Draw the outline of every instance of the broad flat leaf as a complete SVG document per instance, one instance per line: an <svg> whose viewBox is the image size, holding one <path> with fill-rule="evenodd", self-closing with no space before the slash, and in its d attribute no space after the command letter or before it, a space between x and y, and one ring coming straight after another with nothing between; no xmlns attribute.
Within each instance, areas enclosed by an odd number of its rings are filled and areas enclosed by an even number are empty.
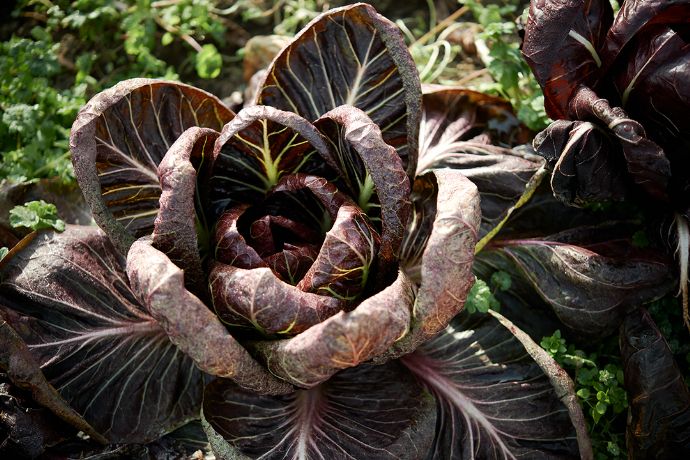
<svg viewBox="0 0 690 460"><path fill-rule="evenodd" d="M198 126L219 130L235 115L214 96L191 86L178 83L146 79L130 79L122 82L96 95L81 110L72 127L70 145L75 172L80 186L97 222L113 241L120 252L124 254L136 237L151 234L161 192L157 171L158 165L169 148L188 127Z"/></svg>
<svg viewBox="0 0 690 460"><path fill-rule="evenodd" d="M152 238L153 246L167 254L170 260L185 271L185 285L199 296L205 297L207 291L205 275L203 271L197 232L199 226L204 233L208 227L200 200L197 173L194 164L200 165L205 161L209 161L215 141L219 134L215 130L193 127L185 131L170 148L159 165L158 170L162 192L160 199L160 209L154 223Z"/></svg>
<svg viewBox="0 0 690 460"><path fill-rule="evenodd" d="M529 142L531 136L529 131L514 115L510 103L500 98L461 88L429 86L423 87L423 110L419 136L420 142L417 175L435 167L443 167L451 160L462 154L465 143L494 145L508 148Z"/></svg>
<svg viewBox="0 0 690 460"><path fill-rule="evenodd" d="M433 435L435 413L432 400L397 362L381 366L363 365L337 374L326 382L314 388L276 397L261 396L243 390L229 382L218 379L206 387L202 419L215 453L221 458L302 459L412 459L424 457Z"/></svg>
<svg viewBox="0 0 690 460"><path fill-rule="evenodd" d="M534 145L538 153L545 158L552 170L551 184L554 196L565 204L573 206L582 206L589 203L605 201L622 201L626 195L628 185L625 175L625 163L621 146L604 131L590 122L556 120L543 131L538 134L534 141Z"/></svg>
<svg viewBox="0 0 690 460"><path fill-rule="evenodd" d="M566 459L593 458L583 415L575 395L573 383L564 371L535 343L523 332L497 313L487 314L460 315L443 332L411 354L403 357L401 361L437 400L437 422L434 443L426 458L468 459L561 458Z"/></svg>
<svg viewBox="0 0 690 460"><path fill-rule="evenodd" d="M380 15L369 5L360 3L332 9L311 21L273 61L257 97L257 103L295 112L312 122L340 105L352 105L364 111L381 129L384 141L396 149L409 176L413 178L417 159L417 142L421 101L421 89L416 67L408 51L401 33L396 25Z"/></svg>
<svg viewBox="0 0 690 460"><path fill-rule="evenodd" d="M3 311L7 308L0 305L0 343L2 347L0 353L0 368L7 377L18 387L30 392L32 399L51 411L55 415L73 427L81 430L96 441L102 443L108 441L99 433L78 413L70 406L50 384L43 374L39 365L33 357L28 347L21 338L12 328L5 319L6 315ZM12 423L9 419L3 416L3 422ZM45 417L46 420L53 417Z"/></svg>
<svg viewBox="0 0 690 460"><path fill-rule="evenodd" d="M404 270L418 286L412 314L411 329L404 339L395 345L394 355L412 351L421 343L429 339L445 328L451 319L462 310L468 292L474 282L474 276L471 271L480 222L479 198L476 187L458 171L443 169L430 172L416 179L412 198L416 209L408 227L403 245L401 264Z"/></svg>
<svg viewBox="0 0 690 460"><path fill-rule="evenodd" d="M565 325L586 337L599 337L611 333L621 322L628 311L641 303L652 301L668 292L672 286L672 264L655 251L636 248L632 245L631 236L638 227L632 222L612 222L596 226L572 228L553 235L532 238L496 240L482 253L477 256L479 261L500 270L508 271L516 277L515 283L528 282Z"/></svg>
<svg viewBox="0 0 690 460"><path fill-rule="evenodd" d="M327 177L334 175L328 168L324 158L328 157L328 146L323 138L309 121L295 114L266 106L255 105L244 109L229 123L225 126L215 144L209 179L209 205L211 217L218 216L232 205L257 202L279 182L282 177L300 172Z"/></svg>
<svg viewBox="0 0 690 460"><path fill-rule="evenodd" d="M46 378L65 400L95 428L112 442L144 442L155 439L196 416L201 397L202 376L193 363L170 341L162 328L136 299L124 274L124 261L106 236L95 227L69 226L64 233L41 233L3 264L1 271L0 298L6 320L26 343L32 356L40 366Z"/></svg>
<svg viewBox="0 0 690 460"><path fill-rule="evenodd" d="M316 121L315 125L331 144L333 155L330 162L339 175L339 180L361 208L376 222L380 222L381 236L381 247L378 255L377 274L382 282L386 282L388 275L394 274L397 268L395 262L399 257L399 252L405 229L411 213L411 205L409 200L410 183L399 157L394 149L384 142L380 128L363 112L352 106L341 106L327 113Z"/></svg>
<svg viewBox="0 0 690 460"><path fill-rule="evenodd" d="M289 339L257 342L251 344L256 350L272 373L299 387L311 388L326 380L340 370L356 366L382 354L407 332L410 324L410 315L414 298L413 285L403 272L399 272L398 278L388 287L365 300L350 312L341 312Z"/></svg>
<svg viewBox="0 0 690 460"><path fill-rule="evenodd" d="M609 0L536 0L531 2L522 48L522 53L544 91L546 112L553 119L567 119L570 112L569 103L576 89L582 84L591 86L596 80L603 64L600 54L607 32L613 21L613 13Z"/></svg>
<svg viewBox="0 0 690 460"><path fill-rule="evenodd" d="M140 300L147 310L158 322L171 342L175 344L181 352L190 357L199 369L208 374L234 380L243 387L255 392L278 394L290 391L291 387L272 376L231 336L214 313L196 297L184 288L183 271L176 267L165 254L151 246L150 238L141 238L133 244L127 256L127 275L130 281L134 295Z"/></svg>
<svg viewBox="0 0 690 460"><path fill-rule="evenodd" d="M510 104L506 100L459 88L424 87L423 112L420 130L420 158L418 164L418 175L433 169L447 168L458 169L478 187L481 202L482 222L479 233L480 238L497 229L514 209L525 193L530 193L545 174L540 169L545 162L526 148L509 149L517 144L530 141L530 133L513 114Z"/></svg>
<svg viewBox="0 0 690 460"><path fill-rule="evenodd" d="M679 368L675 361L666 341L645 309L638 309L629 315L621 328L620 343L624 369L625 387L628 393L630 408L627 431L627 446L630 459L662 459L685 458L690 455L690 393Z"/></svg>

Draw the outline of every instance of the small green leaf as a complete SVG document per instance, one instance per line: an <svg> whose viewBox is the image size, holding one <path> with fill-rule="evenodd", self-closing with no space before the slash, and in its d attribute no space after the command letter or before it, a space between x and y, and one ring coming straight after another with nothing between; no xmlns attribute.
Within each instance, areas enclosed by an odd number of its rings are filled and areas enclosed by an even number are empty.
<svg viewBox="0 0 690 460"><path fill-rule="evenodd" d="M164 46L166 46L172 43L174 39L174 36L169 32L165 32L161 38L161 44Z"/></svg>
<svg viewBox="0 0 690 460"><path fill-rule="evenodd" d="M10 223L13 228L22 227L26 227L35 230L52 228L60 232L65 231L65 222L58 218L56 206L42 200L28 202L21 206L15 206L10 212Z"/></svg>
<svg viewBox="0 0 690 460"><path fill-rule="evenodd" d="M512 284L512 280L509 273L502 271L497 271L492 274L490 279L491 285L495 287L501 291L506 291L510 288Z"/></svg>
<svg viewBox="0 0 690 460"><path fill-rule="evenodd" d="M590 397L590 393L589 389L585 388L582 388L578 390L576 394L582 399L585 400L589 398Z"/></svg>
<svg viewBox="0 0 690 460"><path fill-rule="evenodd" d="M595 408L598 413L602 415L605 414L608 407L609 406L605 403L600 401L596 404Z"/></svg>
<svg viewBox="0 0 690 460"><path fill-rule="evenodd" d="M7 247L1 247L0 250L0 260L1 260L8 254L9 250Z"/></svg>
<svg viewBox="0 0 690 460"><path fill-rule="evenodd" d="M202 49L196 56L196 66L197 74L202 78L210 79L215 78L220 74L222 65L222 57L215 46L212 44L203 45Z"/></svg>

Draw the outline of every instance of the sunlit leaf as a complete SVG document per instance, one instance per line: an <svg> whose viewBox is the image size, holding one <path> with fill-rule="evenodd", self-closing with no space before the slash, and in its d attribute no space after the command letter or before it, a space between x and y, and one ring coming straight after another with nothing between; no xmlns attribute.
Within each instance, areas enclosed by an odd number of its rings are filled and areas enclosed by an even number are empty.
<svg viewBox="0 0 690 460"><path fill-rule="evenodd" d="M202 376L193 363L168 338L164 330L138 301L130 289L124 269L124 261L104 234L94 227L69 226L63 234L41 233L2 265L0 298L5 318L27 345L32 356L41 367L43 374L64 399L97 430L113 442L145 442L156 438L195 417L201 398Z"/></svg>
<svg viewBox="0 0 690 460"><path fill-rule="evenodd" d="M314 388L276 397L267 397L244 391L227 381L215 380L205 390L203 414L205 426L215 453L223 458L259 458L266 459L303 458L393 459L408 458L422 458L427 451L433 434L434 416L433 401L399 364L392 363L382 366L363 365L337 374L326 382Z"/></svg>
<svg viewBox="0 0 690 460"><path fill-rule="evenodd" d="M505 459L524 458L591 458L591 451L582 412L575 395L573 383L551 358L523 332L497 313L488 314L460 315L442 333L401 360L437 400L437 422L434 443L426 458L470 459L479 458Z"/></svg>
<svg viewBox="0 0 690 460"><path fill-rule="evenodd" d="M421 100L420 82L415 65L408 51L401 33L397 26L377 13L371 6L361 3L331 10L317 17L296 36L292 43L283 49L273 62L257 97L258 103L297 113L311 121L342 105L352 105L364 111L381 129L384 141L396 148L410 177L414 175L417 158L417 141Z"/></svg>
<svg viewBox="0 0 690 460"><path fill-rule="evenodd" d="M145 79L133 79L124 81L94 96L80 112L72 128L70 142L75 173L88 204L91 208L95 219L113 241L120 252L124 254L135 238L150 233L156 216L161 192L157 171L158 165L169 148L188 127L198 126L218 130L234 116L215 96L193 87L179 83Z"/></svg>

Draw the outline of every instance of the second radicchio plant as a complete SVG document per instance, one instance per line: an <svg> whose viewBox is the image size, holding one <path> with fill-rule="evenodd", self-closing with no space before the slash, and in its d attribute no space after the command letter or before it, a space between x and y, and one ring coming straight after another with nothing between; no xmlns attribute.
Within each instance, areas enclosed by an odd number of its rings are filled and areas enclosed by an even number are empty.
<svg viewBox="0 0 690 460"><path fill-rule="evenodd" d="M329 11L313 21L275 58L257 92L256 102L235 114L211 94L180 83L140 79L128 80L94 97L81 111L72 129L71 145L78 182L100 228L70 225L64 233L36 232L16 245L0 266L2 366L16 385L31 390L34 399L77 430L102 443L148 443L199 417L218 458L591 458L591 450L571 380L529 336L497 312L470 316L461 312L474 278L472 268L477 241L488 242L517 207L526 188L533 193L543 161L529 152L512 148L527 136L504 103L490 97L459 89L422 88L399 30L367 4L357 4Z"/></svg>
<svg viewBox="0 0 690 460"><path fill-rule="evenodd" d="M588 0L568 1L532 0L525 30L523 53L544 91L547 114L556 120L535 138L535 149L549 161L552 169L551 184L555 196L568 205L582 206L603 201L620 201L633 198L643 202L650 201L673 217L675 223L685 324L690 329L688 310L688 266L690 239L688 224L690 217L690 116L690 86L687 81L690 70L690 2L683 0L623 0L615 17L609 0Z"/></svg>

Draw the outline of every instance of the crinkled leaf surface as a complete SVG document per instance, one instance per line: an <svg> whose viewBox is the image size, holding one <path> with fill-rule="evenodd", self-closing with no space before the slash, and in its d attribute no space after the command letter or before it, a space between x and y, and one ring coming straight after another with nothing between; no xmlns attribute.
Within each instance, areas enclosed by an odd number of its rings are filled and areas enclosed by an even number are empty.
<svg viewBox="0 0 690 460"><path fill-rule="evenodd" d="M686 0L625 0L611 25L606 38L605 47L602 51L604 60L610 65L614 63L618 55L633 38L648 26L655 24L686 24L690 18L690 9Z"/></svg>
<svg viewBox="0 0 690 460"><path fill-rule="evenodd" d="M380 222L381 236L381 246L378 256L378 276L385 283L387 275L394 275L405 228L411 212L411 205L409 201L410 183L396 150L384 142L381 130L365 113L355 107L341 106L327 113L315 122L315 126L323 133L331 144L334 156L330 160L339 175L339 182L344 184L343 188L347 189L360 207L370 216L375 223Z"/></svg>
<svg viewBox="0 0 690 460"><path fill-rule="evenodd" d="M134 294L158 322L169 338L179 349L193 360L197 367L208 374L233 379L240 385L252 391L267 394L280 394L290 391L291 387L272 376L230 335L218 318L207 306L185 288L182 271L163 253L152 246L149 238L141 238L132 245L127 257L127 274Z"/></svg>
<svg viewBox="0 0 690 460"><path fill-rule="evenodd" d="M627 311L639 304L656 299L669 291L672 284L672 264L655 251L639 249L632 245L631 236L637 228L633 222L613 222L599 225L578 227L544 237L498 240L477 256L479 262L514 274L516 284L524 281L529 283L566 326L585 336L601 336L611 333L621 322Z"/></svg>
<svg viewBox="0 0 690 460"><path fill-rule="evenodd" d="M433 433L435 415L432 400L398 362L380 366L363 365L337 374L326 382L314 388L276 397L263 396L244 391L230 382L218 379L206 387L204 398L203 415L206 429L215 452L220 458L303 459L405 459L422 458L428 449Z"/></svg>
<svg viewBox="0 0 690 460"><path fill-rule="evenodd" d="M625 198L628 186L625 174L625 163L620 145L603 130L589 122L556 120L543 131L538 134L534 141L535 148L547 161L552 170L551 184L554 196L564 203L573 206L582 206L590 203L604 201L620 201Z"/></svg>
<svg viewBox="0 0 690 460"><path fill-rule="evenodd" d="M499 315L463 313L435 338L401 360L436 399L437 407L436 433L433 445L426 458L470 459L557 458L591 458L591 450L582 413L575 396L572 382L564 371L536 344L523 332Z"/></svg>
<svg viewBox="0 0 690 460"><path fill-rule="evenodd" d="M310 122L298 115L266 106L255 105L244 109L229 123L224 127L215 145L209 180L209 194L208 198L211 216L217 216L233 204L258 202L277 184L282 177L300 172L328 177L334 176L324 160L328 155L328 146L323 138Z"/></svg>
<svg viewBox="0 0 690 460"><path fill-rule="evenodd" d="M48 380L66 401L97 430L113 442L144 442L155 439L196 416L201 397L202 376L193 363L168 338L163 329L138 302L130 289L124 269L124 261L107 237L95 227L69 226L64 233L41 233L3 264L1 271L0 298L6 320L24 341Z"/></svg>
<svg viewBox="0 0 690 460"><path fill-rule="evenodd" d="M199 191L206 185L199 181L195 166L203 167L204 162L210 161L215 141L220 134L212 129L193 127L185 131L170 148L159 165L158 170L162 192L160 199L160 208L155 220L152 235L152 242L155 247L165 253L179 267L185 271L185 285L194 292L203 297L206 293L206 278L203 272L198 233L199 228L202 235L207 232L209 224L206 219Z"/></svg>
<svg viewBox="0 0 690 460"><path fill-rule="evenodd" d="M651 196L663 201L668 200L666 188L671 173L669 161L663 150L654 142L648 138L644 128L639 122L630 118L622 108L613 106L606 100L587 87L579 86L570 103L576 119L584 119L588 117L593 117L607 127L612 136L621 146L629 174L635 182ZM588 157L584 153L583 158Z"/></svg>
<svg viewBox="0 0 690 460"><path fill-rule="evenodd" d="M341 312L289 339L256 342L251 345L261 357L271 372L299 387L310 388L326 380L340 370L356 366L382 354L387 350L407 332L410 325L410 315L414 299L414 286L402 270L395 281L383 290L361 302L353 311Z"/></svg>
<svg viewBox="0 0 690 460"><path fill-rule="evenodd" d="M415 209L403 243L401 263L403 269L416 284L418 288L412 313L411 329L404 339L395 344L394 355L412 351L421 343L429 339L445 328L450 320L462 310L468 292L474 282L474 276L471 271L480 222L479 196L476 187L459 171L445 169L432 171L415 179L412 198Z"/></svg>
<svg viewBox="0 0 690 460"><path fill-rule="evenodd" d="M312 20L273 61L257 97L258 103L297 113L311 121L341 105L352 105L364 111L381 129L384 140L398 151L408 175L413 177L416 165L421 95L420 83L415 65L408 51L401 33L397 26L379 14L369 5L360 3L333 9Z"/></svg>
<svg viewBox="0 0 690 460"><path fill-rule="evenodd" d="M161 191L157 171L158 164L177 138L189 127L198 126L218 130L234 116L215 96L190 86L174 82L145 79L130 79L96 95L82 109L72 127L70 145L75 172L81 188L97 222L114 242L123 255L136 237L151 233L157 212Z"/></svg>
<svg viewBox="0 0 690 460"><path fill-rule="evenodd" d="M630 459L657 459L684 458L690 455L690 393L679 368L664 338L645 309L639 309L629 314L621 328L620 343L624 366L624 375L630 410L627 432L627 442Z"/></svg>
<svg viewBox="0 0 690 460"><path fill-rule="evenodd" d="M544 91L546 112L551 118L558 119L568 118L570 100L580 84L591 85L595 82L603 63L600 55L607 32L613 21L613 12L609 0L536 0L531 2L522 49L523 54Z"/></svg>

